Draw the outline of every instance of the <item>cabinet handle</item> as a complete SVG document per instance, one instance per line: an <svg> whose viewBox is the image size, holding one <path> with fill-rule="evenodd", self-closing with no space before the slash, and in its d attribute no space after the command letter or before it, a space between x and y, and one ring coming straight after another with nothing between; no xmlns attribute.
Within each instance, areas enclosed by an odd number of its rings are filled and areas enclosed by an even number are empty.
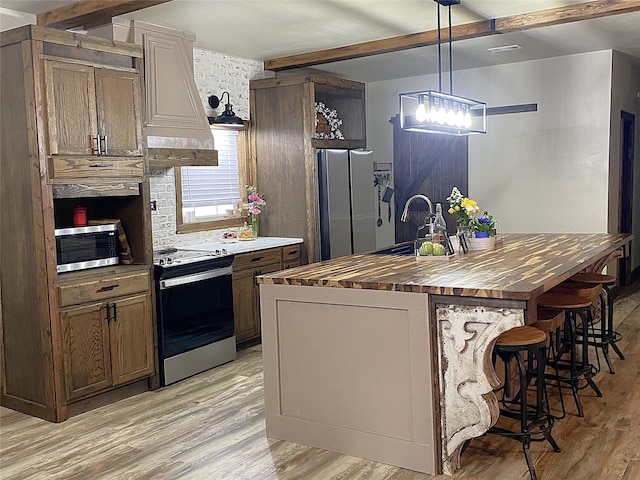
<svg viewBox="0 0 640 480"><path fill-rule="evenodd" d="M115 285L110 285L104 286L97 290L96 294L97 293L105 292L113 290L115 288L119 287L119 284L113 284Z"/></svg>
<svg viewBox="0 0 640 480"><path fill-rule="evenodd" d="M88 165L92 168L108 168L113 167L113 164L109 164L104 163L100 164L94 164Z"/></svg>
<svg viewBox="0 0 640 480"><path fill-rule="evenodd" d="M108 136L104 135L100 137L100 147L101 155L108 155L107 150L107 137Z"/></svg>
<svg viewBox="0 0 640 480"><path fill-rule="evenodd" d="M117 322L117 315L116 304L115 301L112 305L113 309L113 317L112 317L114 322Z"/></svg>
<svg viewBox="0 0 640 480"><path fill-rule="evenodd" d="M109 312L109 304L107 301L106 306L106 314L105 319L107 322L108 323L110 319Z"/></svg>
<svg viewBox="0 0 640 480"><path fill-rule="evenodd" d="M251 259L251 262L255 262L259 261L263 259L263 256L259 256L261 257L255 257Z"/></svg>
<svg viewBox="0 0 640 480"><path fill-rule="evenodd" d="M97 136L93 137L89 137L91 138L92 146L92 151L93 155L100 155L100 143L99 138L100 137Z"/></svg>

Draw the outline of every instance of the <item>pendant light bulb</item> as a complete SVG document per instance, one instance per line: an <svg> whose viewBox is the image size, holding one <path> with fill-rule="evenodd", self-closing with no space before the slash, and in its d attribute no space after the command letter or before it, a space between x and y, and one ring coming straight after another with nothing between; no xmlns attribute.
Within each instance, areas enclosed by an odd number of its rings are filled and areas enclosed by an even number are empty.
<svg viewBox="0 0 640 480"><path fill-rule="evenodd" d="M447 110L447 114L446 123L451 126L454 126L456 122L456 113L454 107L452 103L449 103L449 107Z"/></svg>
<svg viewBox="0 0 640 480"><path fill-rule="evenodd" d="M418 105L415 115L417 121L421 123L425 122L428 118L428 114L427 109L424 102L424 96L420 95L422 96L419 96Z"/></svg>
<svg viewBox="0 0 640 480"><path fill-rule="evenodd" d="M469 113L468 109L464 115L464 122L463 127L469 129L472 125L472 121L470 111Z"/></svg>

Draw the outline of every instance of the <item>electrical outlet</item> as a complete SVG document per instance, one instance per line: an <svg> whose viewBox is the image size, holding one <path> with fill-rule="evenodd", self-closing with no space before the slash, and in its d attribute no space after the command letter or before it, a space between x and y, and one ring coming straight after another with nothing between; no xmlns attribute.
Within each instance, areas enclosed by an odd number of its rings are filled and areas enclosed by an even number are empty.
<svg viewBox="0 0 640 480"><path fill-rule="evenodd" d="M151 206L150 204L151 211L157 211L157 203L154 199L152 202L151 200Z"/></svg>

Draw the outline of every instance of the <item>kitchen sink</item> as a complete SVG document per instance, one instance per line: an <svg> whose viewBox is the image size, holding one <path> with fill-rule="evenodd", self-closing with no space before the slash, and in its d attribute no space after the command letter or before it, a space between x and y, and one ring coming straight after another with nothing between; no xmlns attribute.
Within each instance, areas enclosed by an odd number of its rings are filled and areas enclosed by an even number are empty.
<svg viewBox="0 0 640 480"><path fill-rule="evenodd" d="M411 256L415 255L415 243L412 241L397 244L393 246L374 251L371 253L376 254L398 255L407 256Z"/></svg>

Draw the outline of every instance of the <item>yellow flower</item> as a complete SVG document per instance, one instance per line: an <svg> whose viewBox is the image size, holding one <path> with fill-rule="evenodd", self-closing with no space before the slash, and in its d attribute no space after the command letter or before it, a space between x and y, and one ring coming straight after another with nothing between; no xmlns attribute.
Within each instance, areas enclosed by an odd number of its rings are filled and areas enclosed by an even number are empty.
<svg viewBox="0 0 640 480"><path fill-rule="evenodd" d="M454 212L455 211L451 208L449 208L448 213L453 214Z"/></svg>

